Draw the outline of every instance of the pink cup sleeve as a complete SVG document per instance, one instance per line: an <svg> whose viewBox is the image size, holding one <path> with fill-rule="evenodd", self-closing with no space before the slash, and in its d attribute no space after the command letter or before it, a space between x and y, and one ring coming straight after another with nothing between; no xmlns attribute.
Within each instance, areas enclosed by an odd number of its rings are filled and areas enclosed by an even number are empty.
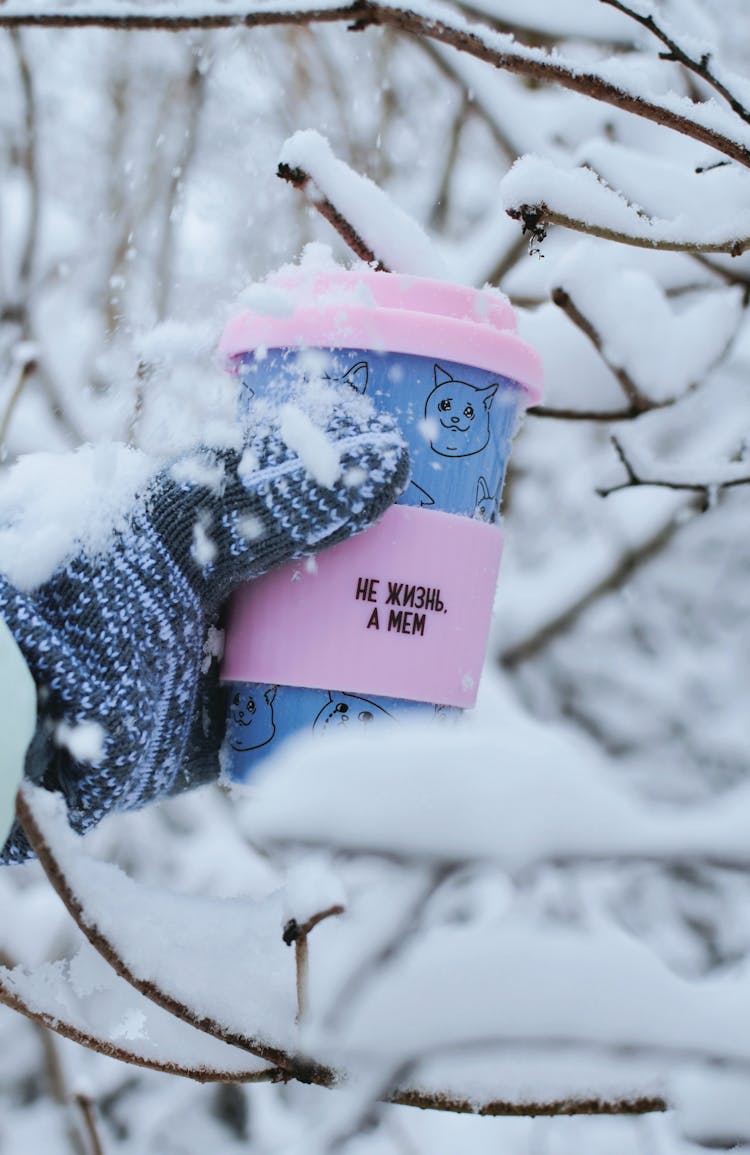
<svg viewBox="0 0 750 1155"><path fill-rule="evenodd" d="M230 602L222 680L341 690L463 707L474 705L485 651L504 536L498 527L443 512L394 505L376 526L311 558L292 563L236 590Z"/></svg>

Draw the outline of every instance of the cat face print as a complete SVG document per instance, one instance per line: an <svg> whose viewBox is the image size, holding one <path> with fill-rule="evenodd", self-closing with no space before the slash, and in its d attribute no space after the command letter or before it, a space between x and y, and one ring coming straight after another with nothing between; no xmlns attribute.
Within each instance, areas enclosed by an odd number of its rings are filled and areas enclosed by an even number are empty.
<svg viewBox="0 0 750 1155"><path fill-rule="evenodd" d="M328 692L328 700L319 712L313 724L313 733L325 735L342 729L358 729L392 717L386 710L367 699L355 695Z"/></svg>
<svg viewBox="0 0 750 1155"><path fill-rule="evenodd" d="M494 383L482 389L465 382L454 379L445 369L436 364L434 368L435 386L428 397L425 406L425 416L430 426L430 445L434 452L444 457L466 457L481 452L488 444L490 437L490 408L498 388Z"/></svg>
<svg viewBox="0 0 750 1155"><path fill-rule="evenodd" d="M230 715L232 723L229 741L230 748L238 752L243 752L259 748L270 742L276 733L276 728L273 711L273 705L278 687L274 686L243 687L233 694L230 704Z"/></svg>

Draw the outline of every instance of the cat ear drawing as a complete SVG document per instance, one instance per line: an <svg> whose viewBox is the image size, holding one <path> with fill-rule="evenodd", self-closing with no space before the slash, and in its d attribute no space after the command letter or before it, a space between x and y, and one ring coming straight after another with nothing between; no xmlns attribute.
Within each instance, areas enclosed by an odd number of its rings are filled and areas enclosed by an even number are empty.
<svg viewBox="0 0 750 1155"><path fill-rule="evenodd" d="M365 393L368 384L369 376L369 367L367 361L360 361L354 365L341 376L340 380L352 387L356 391L361 394Z"/></svg>
<svg viewBox="0 0 750 1155"><path fill-rule="evenodd" d="M499 491L495 494L490 493L487 480L481 475L478 480L475 501L475 506L473 515L474 519L489 523L496 521L498 515L499 497Z"/></svg>
<svg viewBox="0 0 750 1155"><path fill-rule="evenodd" d="M389 712L370 700L359 696L328 691L328 698L313 722L313 733L324 735L340 727L346 728L352 723L365 726L392 716Z"/></svg>
<svg viewBox="0 0 750 1155"><path fill-rule="evenodd" d="M488 386L484 389L479 391L482 397L485 410L489 412L490 407L498 389L498 384Z"/></svg>

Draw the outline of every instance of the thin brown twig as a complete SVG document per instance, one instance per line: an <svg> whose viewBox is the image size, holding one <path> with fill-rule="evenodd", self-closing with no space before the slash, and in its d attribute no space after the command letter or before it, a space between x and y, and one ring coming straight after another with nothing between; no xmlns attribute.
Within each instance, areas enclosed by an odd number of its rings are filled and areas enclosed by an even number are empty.
<svg viewBox="0 0 750 1155"><path fill-rule="evenodd" d="M750 273L745 273L726 268L713 262L705 255L700 253L689 254L695 261L715 275L724 280L727 284L741 286L745 293L743 300L744 305L747 306L750 295Z"/></svg>
<svg viewBox="0 0 750 1155"><path fill-rule="evenodd" d="M511 164L517 157L517 152L509 139L502 129L494 112L484 100L481 93L474 92L471 97L470 108L480 115L506 160ZM441 51L428 39L419 39L418 44L443 75L452 81L462 93L466 93L466 83L458 70L454 68L452 55Z"/></svg>
<svg viewBox="0 0 750 1155"><path fill-rule="evenodd" d="M632 420L639 416L642 410L631 407L613 410L596 410L538 405L527 410L528 415L532 417L565 421L584 421L610 423Z"/></svg>
<svg viewBox="0 0 750 1155"><path fill-rule="evenodd" d="M559 637L568 632L585 612L605 596L619 589L645 564L660 554L687 522L682 510L682 515L674 516L636 547L627 550L618 558L608 574L597 580L578 597L556 614L544 622L531 633L501 650L498 659L503 667L511 669L533 658Z"/></svg>
<svg viewBox="0 0 750 1155"><path fill-rule="evenodd" d="M601 335L590 320L580 310L565 289L559 286L552 290L551 297L554 304L563 311L572 323L589 339L604 363L617 380L630 404L630 415L635 416L654 409L664 408L673 404L678 399L674 397L660 401L654 401L643 392L625 368L613 364L607 356Z"/></svg>
<svg viewBox="0 0 750 1155"><path fill-rule="evenodd" d="M711 503L711 495L724 489L750 484L750 469L746 475L720 480L679 480L655 477L644 477L636 471L623 446L616 436L611 436L612 443L626 471L627 480L612 486L597 488L596 492L603 498L621 490L641 486L648 486L666 488L679 491L690 491L704 494L706 509Z"/></svg>
<svg viewBox="0 0 750 1155"><path fill-rule="evenodd" d="M430 227L437 231L442 230L448 217L451 191L456 168L456 163L461 139L471 107L468 96L464 90L460 90L459 104L454 114L449 132L448 147L444 149L442 171L439 178L430 216Z"/></svg>
<svg viewBox="0 0 750 1155"><path fill-rule="evenodd" d="M376 255L330 200L323 196L309 195L308 199L317 211L332 225L355 255L378 271L390 272L390 270ZM310 185L315 186L314 178L300 168L281 163L277 170L277 175L298 189L309 193Z"/></svg>
<svg viewBox="0 0 750 1155"><path fill-rule="evenodd" d="M176 108L186 106L186 122L180 152L170 168L168 192L162 203L161 241L157 260L156 315L159 321L167 316L171 288L176 237L175 232L177 202L196 154L201 116L204 106L206 72L201 68L197 53L197 46L192 46L193 55L188 73L176 94Z"/></svg>
<svg viewBox="0 0 750 1155"><path fill-rule="evenodd" d="M715 149L746 167L750 167L750 149L747 145L670 108L626 90L601 75L584 71L562 60L538 52L514 51L512 45L495 46L490 42L498 35L488 30L469 27L460 19L435 19L406 8L382 6L375 0L353 0L334 6L276 10L268 8L253 9L249 4L247 13L213 11L195 12L188 16L177 15L171 10L153 10L86 11L64 10L41 12L5 13L0 8L0 26L76 27L93 26L139 30L159 28L174 31L195 28L249 27L274 25L349 22L354 31L373 25L390 25L403 32L449 44L497 67L541 82L554 83L676 131Z"/></svg>
<svg viewBox="0 0 750 1155"><path fill-rule="evenodd" d="M667 52L660 54L661 59L678 63L703 80L722 97L745 123L750 124L750 112L710 68L711 53L704 53L698 58L692 57L658 24L653 15L636 12L622 0L599 0L603 4L613 7L648 30L667 48Z"/></svg>
<svg viewBox="0 0 750 1155"><path fill-rule="evenodd" d="M99 1130L95 1106L91 1098L85 1094L77 1093L73 1098L79 1110L91 1150L91 1155L104 1155L104 1148Z"/></svg>
<svg viewBox="0 0 750 1155"><path fill-rule="evenodd" d="M735 257L739 256L750 248L750 237L733 238L722 241L681 241L651 237L646 234L635 235L627 234L612 228L569 216L552 208L544 202L536 204L524 204L506 209L511 218L522 222L524 228L539 244L545 238L548 225L555 225L617 243L650 250L682 252L694 255L706 253L722 253Z"/></svg>
<svg viewBox="0 0 750 1155"><path fill-rule="evenodd" d="M0 1003L21 1014L47 1034L52 1032L88 1049L132 1066L187 1078L200 1083L219 1082L274 1082L287 1080L288 1073L276 1067L270 1067L266 1070L241 1072L204 1067L192 1067L176 1063L147 1058L114 1043L109 1039L83 1030L60 1017L56 1009L54 1013L30 1007L0 976Z"/></svg>
<svg viewBox="0 0 750 1155"><path fill-rule="evenodd" d="M18 276L18 297L21 301L27 295L31 279L39 234L40 194L37 152L36 102L33 77L19 28L12 28L9 32L22 89L25 139L21 154L29 195L29 214L21 254Z"/></svg>
<svg viewBox="0 0 750 1155"><path fill-rule="evenodd" d="M344 913L345 907L340 904L335 904L314 914L303 923L299 923L296 919L292 918L285 925L282 937L286 945L294 944L295 950L297 1009L296 1021L300 1022L309 1009L309 952L308 939L312 929L324 920Z"/></svg>
<svg viewBox="0 0 750 1155"><path fill-rule="evenodd" d="M15 409L25 387L37 368L36 358L32 356L22 359L17 366L16 379L11 390L10 396L0 421L0 461L5 452L5 448L8 432Z"/></svg>

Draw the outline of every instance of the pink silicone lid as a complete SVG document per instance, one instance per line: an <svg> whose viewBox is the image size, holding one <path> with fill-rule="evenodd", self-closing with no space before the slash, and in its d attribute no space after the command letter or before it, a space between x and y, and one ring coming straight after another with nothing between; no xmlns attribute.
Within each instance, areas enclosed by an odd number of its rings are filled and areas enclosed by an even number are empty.
<svg viewBox="0 0 750 1155"><path fill-rule="evenodd" d="M541 401L543 371L539 354L517 336L515 314L506 297L492 289L479 290L433 280L364 269L359 270L309 271L302 268L283 270L263 283L276 295L269 302L269 310L249 309L229 320L220 343L220 353L229 360L258 348L338 348L382 350L447 360L511 377L525 389L527 407Z"/></svg>

